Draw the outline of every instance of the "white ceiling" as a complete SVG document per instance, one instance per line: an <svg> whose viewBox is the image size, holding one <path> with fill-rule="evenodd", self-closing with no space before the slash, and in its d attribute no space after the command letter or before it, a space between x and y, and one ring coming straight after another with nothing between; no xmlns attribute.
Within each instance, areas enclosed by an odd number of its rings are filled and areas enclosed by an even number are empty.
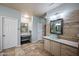
<svg viewBox="0 0 79 59"><path fill-rule="evenodd" d="M11 8L15 9L19 11L24 14L27 14L31 16L41 16L42 15L51 9L53 9L61 5L60 3L5 3L1 4L1 5Z"/></svg>

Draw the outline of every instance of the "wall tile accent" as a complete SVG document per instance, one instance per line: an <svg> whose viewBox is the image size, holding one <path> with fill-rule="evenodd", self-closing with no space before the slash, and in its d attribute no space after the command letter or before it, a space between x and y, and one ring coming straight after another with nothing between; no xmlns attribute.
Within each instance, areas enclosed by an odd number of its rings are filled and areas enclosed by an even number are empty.
<svg viewBox="0 0 79 59"><path fill-rule="evenodd" d="M64 20L63 31L63 35L59 35L59 38L61 38L72 41L78 41L79 37L78 39L77 35L79 32L79 10L75 10L70 12L62 19Z"/></svg>
<svg viewBox="0 0 79 59"><path fill-rule="evenodd" d="M57 36L61 39L64 39L72 41L76 41L77 42L79 38L78 39L77 34L79 34L79 10L74 10L69 12L64 16L63 21L64 21L63 26L63 35L61 35ZM47 34L45 35L49 35L50 33L50 24L47 24L46 27L46 32Z"/></svg>

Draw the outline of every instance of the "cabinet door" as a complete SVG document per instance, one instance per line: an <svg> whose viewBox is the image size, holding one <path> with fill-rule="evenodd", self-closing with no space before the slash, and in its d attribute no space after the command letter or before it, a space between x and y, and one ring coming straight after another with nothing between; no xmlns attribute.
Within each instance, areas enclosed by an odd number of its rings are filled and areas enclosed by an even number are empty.
<svg viewBox="0 0 79 59"><path fill-rule="evenodd" d="M50 51L50 40L44 39L44 49L48 51L49 53Z"/></svg>
<svg viewBox="0 0 79 59"><path fill-rule="evenodd" d="M60 43L54 42L55 41L51 41L51 51L52 55L59 56L60 56Z"/></svg>
<svg viewBox="0 0 79 59"><path fill-rule="evenodd" d="M64 56L76 56L77 54L77 49L66 45L64 45L62 43L61 48L61 55Z"/></svg>

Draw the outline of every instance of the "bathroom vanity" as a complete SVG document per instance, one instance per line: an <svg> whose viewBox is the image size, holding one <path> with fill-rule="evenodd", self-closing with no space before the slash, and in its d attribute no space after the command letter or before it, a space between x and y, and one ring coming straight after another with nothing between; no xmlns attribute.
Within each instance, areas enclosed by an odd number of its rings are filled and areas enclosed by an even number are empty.
<svg viewBox="0 0 79 59"><path fill-rule="evenodd" d="M31 42L31 34L29 33L22 33L21 36L21 44L22 44L26 43Z"/></svg>
<svg viewBox="0 0 79 59"><path fill-rule="evenodd" d="M57 56L77 56L78 54L78 42L75 42L62 39L53 38L48 36L45 36L43 37L44 41L44 49L51 53L52 55Z"/></svg>

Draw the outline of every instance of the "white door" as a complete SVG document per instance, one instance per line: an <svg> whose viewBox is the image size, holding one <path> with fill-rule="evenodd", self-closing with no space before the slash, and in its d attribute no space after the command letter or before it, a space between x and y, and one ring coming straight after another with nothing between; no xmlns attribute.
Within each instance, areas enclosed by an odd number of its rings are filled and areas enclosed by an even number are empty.
<svg viewBox="0 0 79 59"><path fill-rule="evenodd" d="M8 17L4 17L3 20L3 49L5 49L17 46L18 41L18 37L17 39L18 35L17 37L18 27L18 20L13 18Z"/></svg>

